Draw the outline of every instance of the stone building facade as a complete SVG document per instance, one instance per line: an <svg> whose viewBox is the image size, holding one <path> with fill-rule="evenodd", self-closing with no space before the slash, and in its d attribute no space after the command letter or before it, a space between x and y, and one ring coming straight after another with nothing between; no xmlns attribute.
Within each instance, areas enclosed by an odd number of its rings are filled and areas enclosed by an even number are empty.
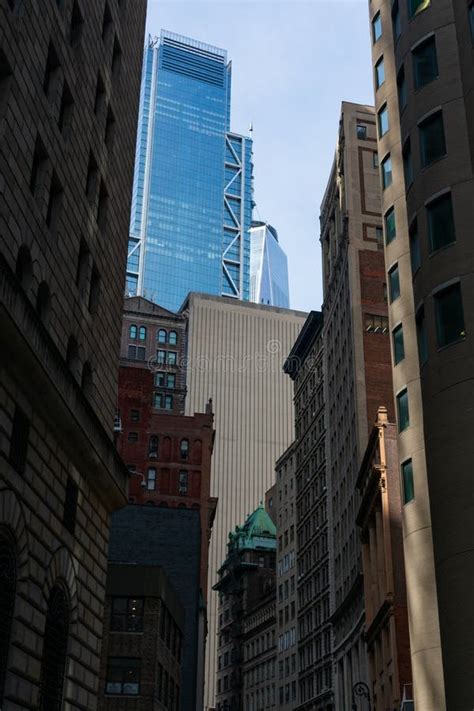
<svg viewBox="0 0 474 711"><path fill-rule="evenodd" d="M324 292L324 384L328 502L331 509L330 565L331 615L333 642L335 705L337 709L347 708L352 701L352 688L357 681L367 682L365 645L363 640L364 609L361 553L356 524L359 501L355 484L371 426L380 404L386 403L393 420L390 346L387 313L386 283L382 237L382 219L376 136L376 120L372 107L343 102L336 155L322 204L320 217Z"/></svg>
<svg viewBox="0 0 474 711"><path fill-rule="evenodd" d="M277 514L277 558L276 575L277 663L278 684L277 689L277 702L278 708L286 711L297 707L298 694L297 612L297 574L296 555L297 537L296 514L296 482L295 478L296 464L295 448L292 444L275 464L276 480Z"/></svg>
<svg viewBox="0 0 474 711"><path fill-rule="evenodd" d="M0 594L3 620L0 635L0 707L49 710L96 708L107 560L110 512L126 503L127 473L117 455L112 436L117 387L120 328L146 1L123 3L116 0L28 3L1 0L0 13L0 323L3 341L0 362Z"/></svg>
<svg viewBox="0 0 474 711"><path fill-rule="evenodd" d="M408 3L373 0L370 5L373 45L372 51L377 119L382 128L378 135L382 189L382 208L385 219L385 257L388 280L392 286L389 310L390 329L404 353L393 368L394 392L397 404L399 470L405 482L403 525L415 707L444 710L471 707L474 696L473 606L465 604L466 592L474 587L474 490L469 466L464 465L473 460L473 348L474 288L472 226L474 218L474 53L474 4L469 0L414 0ZM445 475L454 469L456 477Z"/></svg>
<svg viewBox="0 0 474 711"><path fill-rule="evenodd" d="M296 507L297 615L298 619L297 638L299 693L298 705L293 708L321 711L333 711L334 707L330 606L330 540L331 532L326 459L326 427L324 398L323 333L322 315L318 312L311 312L284 365L284 370L294 382L295 433L296 438L292 449L295 469ZM290 577L290 595L293 589ZM290 671L293 659L290 655Z"/></svg>
<svg viewBox="0 0 474 711"><path fill-rule="evenodd" d="M167 709L174 710L180 707L182 652L185 612L162 567L120 564L109 564L107 576L107 593L104 618L104 635L102 645L102 675L105 694L100 697L99 708L103 711L155 711Z"/></svg>
<svg viewBox="0 0 474 711"><path fill-rule="evenodd" d="M368 659L368 672L371 707L376 711L384 711L389 708L403 708L404 701L411 701L411 669L403 546L401 485L398 466L396 425L388 421L386 407L380 406L358 476L357 485L361 495L360 507L357 518L362 544L365 614L366 624L365 637Z"/></svg>
<svg viewBox="0 0 474 711"><path fill-rule="evenodd" d="M213 588L219 593L216 695L216 711L255 711L274 707L276 703L275 689L276 685L276 640L275 595L276 527L261 504L247 519L242 526L237 526L234 532L229 533L228 554L218 573L220 578Z"/></svg>

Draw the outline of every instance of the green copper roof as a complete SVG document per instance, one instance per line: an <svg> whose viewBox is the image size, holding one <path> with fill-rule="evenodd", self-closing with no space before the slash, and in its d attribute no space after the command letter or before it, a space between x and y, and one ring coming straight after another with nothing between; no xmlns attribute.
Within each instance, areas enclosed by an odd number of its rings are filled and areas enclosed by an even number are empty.
<svg viewBox="0 0 474 711"><path fill-rule="evenodd" d="M229 544L234 546L240 549L245 548L249 549L256 548L261 548L276 549L276 527L261 503L258 508L251 514L247 518L243 526L237 526L234 532L229 534Z"/></svg>

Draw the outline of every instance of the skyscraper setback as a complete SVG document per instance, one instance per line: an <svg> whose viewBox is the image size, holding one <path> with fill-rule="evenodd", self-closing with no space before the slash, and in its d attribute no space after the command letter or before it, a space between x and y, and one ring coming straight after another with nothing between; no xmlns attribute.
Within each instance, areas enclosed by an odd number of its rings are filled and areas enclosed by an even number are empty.
<svg viewBox="0 0 474 711"><path fill-rule="evenodd" d="M126 291L128 295L143 295L169 309L178 310L190 290L249 300L250 229L252 206L252 139L230 132L231 65L224 50L162 30L159 39L149 39L144 56L129 244Z"/></svg>

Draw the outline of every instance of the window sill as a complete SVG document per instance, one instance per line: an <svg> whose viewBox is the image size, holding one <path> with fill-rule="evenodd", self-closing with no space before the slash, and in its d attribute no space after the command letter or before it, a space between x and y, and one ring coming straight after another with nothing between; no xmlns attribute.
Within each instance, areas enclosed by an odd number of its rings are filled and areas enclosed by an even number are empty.
<svg viewBox="0 0 474 711"><path fill-rule="evenodd" d="M459 344L465 341L467 337L467 333L466 335L459 338L449 343L442 346L438 346L436 350L439 353L444 351L455 345Z"/></svg>
<svg viewBox="0 0 474 711"><path fill-rule="evenodd" d="M420 169L420 174L422 174L429 170L433 166L447 158L447 153L444 154L438 157L426 165L422 165Z"/></svg>
<svg viewBox="0 0 474 711"><path fill-rule="evenodd" d="M436 249L431 251L428 256L430 260L433 257L437 256L438 254L443 252L451 247L456 244L456 240L454 240L454 241L440 247L436 248Z"/></svg>

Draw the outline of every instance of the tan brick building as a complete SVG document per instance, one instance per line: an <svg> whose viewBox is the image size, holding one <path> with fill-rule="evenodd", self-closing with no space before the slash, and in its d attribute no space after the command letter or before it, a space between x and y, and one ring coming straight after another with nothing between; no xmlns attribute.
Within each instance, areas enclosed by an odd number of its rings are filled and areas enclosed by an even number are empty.
<svg viewBox="0 0 474 711"><path fill-rule="evenodd" d="M370 9L373 47L372 51L385 235L385 257L390 300L389 317L393 340L393 383L397 409L399 467L404 485L403 528L415 704L417 709L470 709L474 698L474 648L472 642L474 610L465 597L474 587L474 491L470 463L473 458L473 347L474 289L472 225L474 221L474 7L470 0L414 0L394 3L389 0L371 0Z"/></svg>
<svg viewBox="0 0 474 711"><path fill-rule="evenodd" d="M411 700L411 670L401 514L402 509L400 480L398 462L396 425L388 421L386 408L382 406L378 411L358 476L357 485L361 495L361 502L357 518L362 544L366 628L365 639L367 647L369 688L371 696L371 707L376 711L384 711L388 708L400 708L404 700Z"/></svg>
<svg viewBox="0 0 474 711"><path fill-rule="evenodd" d="M70 709L95 709L104 600L110 512L124 503L128 474L116 454L112 436L116 398L121 319L135 137L146 2L72 0L36 3L2 0L0 7L0 322L2 337L0 373L0 536L2 628L0 634L0 704L1 708Z"/></svg>
<svg viewBox="0 0 474 711"><path fill-rule="evenodd" d="M329 541L332 637L333 642L335 709L346 709L352 701L352 688L358 681L367 682L365 645L363 640L364 610L361 554L356 525L358 494L355 486L360 465L374 418L380 404L386 403L393 420L390 348L382 232L382 222L375 115L373 107L342 102L337 151L321 208L321 241L323 257L324 387L329 516L331 531Z"/></svg>

